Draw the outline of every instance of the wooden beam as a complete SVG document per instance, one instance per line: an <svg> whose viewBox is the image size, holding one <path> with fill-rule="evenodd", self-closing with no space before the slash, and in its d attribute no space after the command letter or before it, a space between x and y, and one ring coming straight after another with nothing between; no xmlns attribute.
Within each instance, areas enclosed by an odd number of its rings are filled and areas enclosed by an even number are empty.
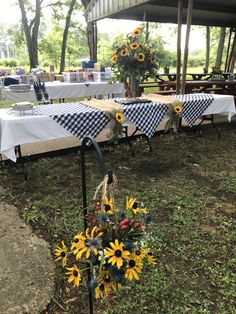
<svg viewBox="0 0 236 314"><path fill-rule="evenodd" d="M232 68L231 70L232 65L231 65L233 60L233 56L236 43L236 31L234 28L233 33L234 31L234 36L233 41L231 46L231 50L229 56L228 63L227 72L231 72Z"/></svg>
<svg viewBox="0 0 236 314"><path fill-rule="evenodd" d="M179 94L180 94L181 86L180 80L181 74L181 41L182 23L182 14L183 4L183 0L178 0L178 24L177 43L177 58L176 75L177 73L176 80L176 93Z"/></svg>
<svg viewBox="0 0 236 314"><path fill-rule="evenodd" d="M93 59L96 63L97 61L97 23L95 20L93 23L93 34L94 32L93 39Z"/></svg>
<svg viewBox="0 0 236 314"><path fill-rule="evenodd" d="M184 56L183 65L183 69L181 87L181 94L184 94L185 92L186 73L187 71L188 53L189 47L189 39L191 27L192 16L193 0L189 0L188 3L187 21L186 33L185 44Z"/></svg>
<svg viewBox="0 0 236 314"><path fill-rule="evenodd" d="M230 47L232 32L232 28L230 28L229 36L228 41L227 50L225 63L225 67L224 72L227 72L229 56Z"/></svg>

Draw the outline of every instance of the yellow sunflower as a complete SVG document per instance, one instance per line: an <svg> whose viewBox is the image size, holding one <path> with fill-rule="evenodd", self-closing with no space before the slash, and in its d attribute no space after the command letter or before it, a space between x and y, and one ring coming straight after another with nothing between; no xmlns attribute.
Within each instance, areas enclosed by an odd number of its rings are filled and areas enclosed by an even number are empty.
<svg viewBox="0 0 236 314"><path fill-rule="evenodd" d="M79 285L80 280L81 282L81 277L80 272L77 266L75 264L73 267L69 268L66 269L69 271L65 273L68 275L69 275L68 282L70 283L74 281L74 287L80 286Z"/></svg>
<svg viewBox="0 0 236 314"><path fill-rule="evenodd" d="M125 120L125 117L122 113L118 112L116 114L116 121L122 124Z"/></svg>
<svg viewBox="0 0 236 314"><path fill-rule="evenodd" d="M136 248L133 253L136 258L142 259L146 257L147 253L148 253L146 249L142 248Z"/></svg>
<svg viewBox="0 0 236 314"><path fill-rule="evenodd" d="M139 276L138 273L141 273L142 269L142 265L143 266L139 258L137 258L135 254L131 254L128 260L128 262L126 268L125 277L129 280L131 281L135 279L135 280L139 280Z"/></svg>
<svg viewBox="0 0 236 314"><path fill-rule="evenodd" d="M129 257L130 253L129 251L123 249L124 245L122 242L120 244L117 238L114 243L112 242L110 242L110 244L111 248L106 248L105 255L107 257L109 257L108 263L110 263L113 265L115 265L116 264L118 269L122 267L124 259L126 259Z"/></svg>
<svg viewBox="0 0 236 314"><path fill-rule="evenodd" d="M132 36L135 37L137 37L141 32L142 31L140 27L138 27L132 32Z"/></svg>
<svg viewBox="0 0 236 314"><path fill-rule="evenodd" d="M73 241L72 239L71 250L75 250L73 249L80 247L81 243L82 240L82 242L86 240L86 239L82 234L82 232L74 236Z"/></svg>
<svg viewBox="0 0 236 314"><path fill-rule="evenodd" d="M104 283L98 283L100 284L96 287L95 292L95 297L96 299L103 298L106 296L109 296L107 295L111 292L111 288L108 284Z"/></svg>
<svg viewBox="0 0 236 314"><path fill-rule="evenodd" d="M112 289L111 290L115 291L117 290L117 286L115 282L110 274L107 270L103 269L102 269L99 274L98 278L98 282L101 284L104 284L106 286L110 286L108 287Z"/></svg>
<svg viewBox="0 0 236 314"><path fill-rule="evenodd" d="M144 53L139 53L138 56L138 61L143 62L145 60L145 56Z"/></svg>
<svg viewBox="0 0 236 314"><path fill-rule="evenodd" d="M67 262L67 256L68 256L67 252L67 248L65 244L64 245L64 241L61 241L62 245L62 247L56 246L55 253L56 257L57 255L56 261L61 260L62 262L62 266L65 267Z"/></svg>
<svg viewBox="0 0 236 314"><path fill-rule="evenodd" d="M87 260L90 256L91 252L93 252L96 256L98 253L98 249L100 246L101 240L100 238L103 233L104 232L99 232L99 229L96 225L92 230L91 232L90 229L92 228L87 228L86 231L86 238L83 239L85 240L80 240L77 244L77 245L73 252L76 256L76 260L80 259L82 257L83 253L87 253L86 254L85 256ZM95 234L96 232L96 236Z"/></svg>
<svg viewBox="0 0 236 314"><path fill-rule="evenodd" d="M174 111L177 113L181 113L182 111L182 106L178 105L175 105L174 107Z"/></svg>
<svg viewBox="0 0 236 314"><path fill-rule="evenodd" d="M112 198L108 199L110 198L106 197L105 200L102 212L103 212L108 215L112 215L114 211L114 199Z"/></svg>
<svg viewBox="0 0 236 314"><path fill-rule="evenodd" d="M127 56L128 54L128 48L124 48L126 49L121 50L120 55L123 56Z"/></svg>
<svg viewBox="0 0 236 314"><path fill-rule="evenodd" d="M117 55L113 55L112 58L112 64L118 63L117 62L118 58Z"/></svg>
<svg viewBox="0 0 236 314"><path fill-rule="evenodd" d="M139 46L140 45L136 42L130 44L130 48L133 50L136 50Z"/></svg>
<svg viewBox="0 0 236 314"><path fill-rule="evenodd" d="M146 256L147 260L148 263L151 264L156 264L156 260L153 255L152 252L149 251Z"/></svg>
<svg viewBox="0 0 236 314"><path fill-rule="evenodd" d="M135 198L130 198L129 200L127 196L126 199L126 210L132 210L134 214L136 214L142 212L142 209L138 208L138 203Z"/></svg>

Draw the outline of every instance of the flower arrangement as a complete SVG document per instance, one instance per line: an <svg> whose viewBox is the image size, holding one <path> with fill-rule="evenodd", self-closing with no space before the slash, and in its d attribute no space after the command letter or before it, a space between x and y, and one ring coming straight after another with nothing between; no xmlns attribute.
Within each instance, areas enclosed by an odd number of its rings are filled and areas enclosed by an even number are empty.
<svg viewBox="0 0 236 314"><path fill-rule="evenodd" d="M180 117L181 119L182 107L182 103L178 101L176 102L171 103L173 104L168 104L169 113L169 117L167 121L166 120L165 128L165 132L168 132L171 128L175 134L176 133L178 132Z"/></svg>
<svg viewBox="0 0 236 314"><path fill-rule="evenodd" d="M147 231L147 227L151 220L148 210L141 205L135 198L126 198L124 210L116 207L114 198L110 193L109 196L105 196L100 199L96 200L93 212L87 214L86 218L87 226L85 231L77 233L73 238L69 246L66 245L64 241L61 241L61 246L57 246L55 250L56 260L61 262L62 267L65 268L65 272L68 277L67 281L75 287L79 286L83 276L84 271L89 268L91 271L92 279L90 283L91 289L94 289L96 298L104 298L124 286L133 281L139 280L141 274L145 264L155 264L156 261L148 245L149 239Z"/></svg>
<svg viewBox="0 0 236 314"><path fill-rule="evenodd" d="M149 77L156 77L158 66L156 58L155 49L145 41L142 28L138 26L132 33L128 34L126 42L115 48L115 49L112 55L112 69L117 79L121 82L127 82L127 79L129 79L130 84L132 80L143 81Z"/></svg>

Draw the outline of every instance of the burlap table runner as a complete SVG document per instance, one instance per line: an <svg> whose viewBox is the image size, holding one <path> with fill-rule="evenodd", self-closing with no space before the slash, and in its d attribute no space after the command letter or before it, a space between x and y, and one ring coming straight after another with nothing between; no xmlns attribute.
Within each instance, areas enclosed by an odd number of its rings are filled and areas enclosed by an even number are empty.
<svg viewBox="0 0 236 314"><path fill-rule="evenodd" d="M169 108L172 108L174 106L182 106L182 101L179 100L171 97L155 94L149 94L141 96L141 98L150 100L155 103L163 103L167 105L168 105Z"/></svg>
<svg viewBox="0 0 236 314"><path fill-rule="evenodd" d="M106 102L104 100L100 100L92 98L91 100L87 100L81 101L79 102L85 105L90 106L94 108L98 109L104 112L109 116L115 119L117 113L123 113L123 109L121 105L112 101Z"/></svg>

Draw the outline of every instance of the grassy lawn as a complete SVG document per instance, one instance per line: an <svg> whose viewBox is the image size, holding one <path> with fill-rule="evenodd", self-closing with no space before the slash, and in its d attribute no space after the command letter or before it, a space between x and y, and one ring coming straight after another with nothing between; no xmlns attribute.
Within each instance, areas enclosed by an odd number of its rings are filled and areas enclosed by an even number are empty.
<svg viewBox="0 0 236 314"><path fill-rule="evenodd" d="M148 151L146 143L140 140L135 142L136 157L132 157L127 145L119 145L114 150L104 149L103 153L107 169L112 169L118 179L117 203L123 202L126 195L142 200L153 216L151 228L154 252L158 262L155 266L144 270L139 282L131 288L124 288L107 300L95 301L94 312L101 314L118 314L123 313L151 314L164 313L173 314L189 313L236 314L236 230L235 226L236 214L236 135L235 128L223 127L222 139L218 140L217 135L211 130L205 131L203 136L179 135L163 135L152 138L153 152ZM82 199L80 165L80 156L72 153L61 157L45 158L27 163L29 181L23 181L20 167L13 165L6 165L0 183L5 190L5 201L16 205L22 218L31 225L35 232L51 243L52 251L62 238L67 242L82 228ZM71 289L65 282L64 273L57 266L55 296L45 313L76 313L87 314L87 296L86 287L82 284L80 289ZM92 208L92 197L101 179L95 154L89 151L86 156L88 197Z"/></svg>

